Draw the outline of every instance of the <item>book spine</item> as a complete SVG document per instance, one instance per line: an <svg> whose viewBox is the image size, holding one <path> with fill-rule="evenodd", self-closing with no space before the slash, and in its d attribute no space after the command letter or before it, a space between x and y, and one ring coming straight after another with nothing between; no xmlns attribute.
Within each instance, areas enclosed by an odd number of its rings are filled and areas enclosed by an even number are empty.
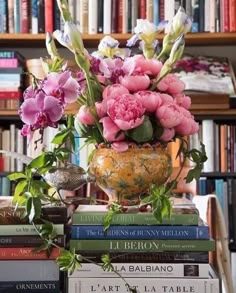
<svg viewBox="0 0 236 293"><path fill-rule="evenodd" d="M25 225L0 225L0 236L19 235L38 235L38 233L33 225L27 224ZM62 224L56 224L55 223L54 228L58 235L63 235L64 233L64 225ZM38 228L40 228L40 225L38 225Z"/></svg>
<svg viewBox="0 0 236 293"><path fill-rule="evenodd" d="M104 8L103 15L103 33L106 34L110 34L111 32L111 0L104 0L103 10Z"/></svg>
<svg viewBox="0 0 236 293"><path fill-rule="evenodd" d="M21 0L20 4L21 18L21 25L20 27L21 33L29 33L29 0Z"/></svg>
<svg viewBox="0 0 236 293"><path fill-rule="evenodd" d="M103 0L98 0L98 4L97 7L98 7L97 11L98 15L97 13L97 17L98 25L97 23L98 33L103 33L103 10L104 12L103 4ZM121 2L120 0L119 2Z"/></svg>
<svg viewBox="0 0 236 293"><path fill-rule="evenodd" d="M200 279L188 278L184 279L172 278L126 278L126 282L132 287L132 286L139 292L156 292L160 293L175 292L183 292L206 293L214 293L219 292L219 279ZM115 283L112 278L68 278L68 293L88 293L95 292L97 293L108 292L114 289L114 292L123 293L127 291L127 287L124 281L118 278Z"/></svg>
<svg viewBox="0 0 236 293"><path fill-rule="evenodd" d="M123 1L125 0L121 0L119 1L118 2L118 6L117 10L118 10L117 26L117 33L122 33L123 27Z"/></svg>
<svg viewBox="0 0 236 293"><path fill-rule="evenodd" d="M113 216L112 223L114 225L157 225L158 223L156 219L152 213L141 213L133 214L117 214ZM104 217L107 213L93 212L75 212L72 216L72 224L102 224ZM172 214L170 218L164 216L162 224L165 225L198 225L199 216L196 214Z"/></svg>
<svg viewBox="0 0 236 293"><path fill-rule="evenodd" d="M147 278L147 276L151 278L166 278L170 277L179 278L191 277L208 278L209 274L209 264L186 264L164 263L160 264L156 263L124 263L120 264L114 264L113 266L115 271L119 273L123 277ZM99 265L83 263L81 267L74 271L69 277L74 278L85 278L89 275L93 276L93 278L116 278L119 276L111 271L104 271Z"/></svg>
<svg viewBox="0 0 236 293"><path fill-rule="evenodd" d="M98 0L88 0L88 33L91 34L97 34L98 30L97 23L98 25L98 19L97 21L98 15Z"/></svg>
<svg viewBox="0 0 236 293"><path fill-rule="evenodd" d="M139 5L140 3L139 8L139 18L144 19L146 19L146 0L139 0Z"/></svg>
<svg viewBox="0 0 236 293"><path fill-rule="evenodd" d="M13 50L2 49L4 50L0 50L0 60L3 59L7 59L18 58L16 59L20 60L25 58L17 51Z"/></svg>
<svg viewBox="0 0 236 293"><path fill-rule="evenodd" d="M153 0L146 0L146 19L150 21L151 22L153 22Z"/></svg>
<svg viewBox="0 0 236 293"><path fill-rule="evenodd" d="M81 33L86 33L84 34L88 33L88 12L89 14L88 9L88 0L80 0L80 29Z"/></svg>
<svg viewBox="0 0 236 293"><path fill-rule="evenodd" d="M22 92L20 91L1 91L0 89L0 99L20 99L22 96Z"/></svg>
<svg viewBox="0 0 236 293"><path fill-rule="evenodd" d="M118 1L116 0L111 0L111 33L117 33L118 29L118 12L119 14L118 5Z"/></svg>
<svg viewBox="0 0 236 293"><path fill-rule="evenodd" d="M16 33L20 33L21 31L21 21L20 14L21 16L20 9L20 0L14 0L14 32Z"/></svg>
<svg viewBox="0 0 236 293"><path fill-rule="evenodd" d="M0 291L3 292L11 293L20 292L29 292L54 293L60 293L60 284L59 280L57 281L25 281L13 282L15 281L7 282L0 282Z"/></svg>
<svg viewBox="0 0 236 293"><path fill-rule="evenodd" d="M7 6L7 0L1 0L0 3L0 33L4 33L8 32L8 22L7 17L8 19Z"/></svg>
<svg viewBox="0 0 236 293"><path fill-rule="evenodd" d="M52 33L53 31L53 17L54 19L53 10L54 10L53 5L54 4L53 1L55 0L45 0L44 6L45 12L44 10L45 20L45 32L49 32Z"/></svg>
<svg viewBox="0 0 236 293"><path fill-rule="evenodd" d="M231 32L235 32L236 30L236 0L229 0L229 31Z"/></svg>
<svg viewBox="0 0 236 293"><path fill-rule="evenodd" d="M7 0L7 5L8 11L7 9L8 15L8 32L12 34L14 33L14 0Z"/></svg>
<svg viewBox="0 0 236 293"><path fill-rule="evenodd" d="M157 26L159 23L159 18L160 20L159 13L159 0L154 0L153 3L153 23Z"/></svg>
<svg viewBox="0 0 236 293"><path fill-rule="evenodd" d="M56 247L54 247L50 253L49 255L47 251L43 250L39 252L34 252L32 247L6 247L2 248L1 246L0 251L0 260L13 260L11 259L18 260L28 260L32 259L33 260L42 259L46 260L47 259L51 259L55 260L60 254L60 249Z"/></svg>
<svg viewBox="0 0 236 293"><path fill-rule="evenodd" d="M25 247L23 246L30 247L35 247L39 246L44 243L43 242L42 238L39 236L0 236L0 247ZM65 239L63 235L59 236L53 241L59 246L62 247L65 245Z"/></svg>
<svg viewBox="0 0 236 293"><path fill-rule="evenodd" d="M132 0L131 9L132 9L131 13L132 12L131 18L132 24L131 29L131 33L135 32L134 31L134 27L135 28L137 24L138 14L138 0Z"/></svg>
<svg viewBox="0 0 236 293"><path fill-rule="evenodd" d="M31 33L34 34L38 34L38 3L37 5L38 0L31 0L31 7L30 5L31 9Z"/></svg>
<svg viewBox="0 0 236 293"><path fill-rule="evenodd" d="M45 33L45 11L44 4L45 6L44 0L38 0L38 33Z"/></svg>
<svg viewBox="0 0 236 293"><path fill-rule="evenodd" d="M230 15L229 14L229 0L222 0L221 2L222 6L222 10L221 8L222 14L222 22L221 20L222 26L222 32L228 32L230 31L229 22Z"/></svg>
<svg viewBox="0 0 236 293"><path fill-rule="evenodd" d="M159 226L116 226L112 225L105 233L102 225L72 225L71 230L71 237L74 239L138 239L142 238L143 239L209 239L209 230L208 226Z"/></svg>
<svg viewBox="0 0 236 293"><path fill-rule="evenodd" d="M205 264L209 263L209 254L206 250L206 252L157 252L153 253L149 252L143 253L110 253L110 257L112 258L112 263L128 263L132 262L137 263L154 263L152 262L159 263L205 263ZM89 258L97 263L101 262L101 253L83 253L83 256Z"/></svg>
<svg viewBox="0 0 236 293"><path fill-rule="evenodd" d="M202 141L205 145L206 150L206 154L208 158L206 163L204 165L204 172L210 172L214 171L214 129L214 121L212 120L203 120L202 123Z"/></svg>
<svg viewBox="0 0 236 293"><path fill-rule="evenodd" d="M54 11L53 16L53 31L56 30L60 30L61 28L61 19L60 12L59 8L57 4L57 0L52 0L54 1L53 4ZM73 17L73 14L72 16L75 20L75 14ZM68 4L69 6L69 1Z"/></svg>
<svg viewBox="0 0 236 293"><path fill-rule="evenodd" d="M0 283L6 281L4 282L21 281L49 281L59 281L59 268L54 260L23 260L25 261L17 260L0 260Z"/></svg>
<svg viewBox="0 0 236 293"><path fill-rule="evenodd" d="M149 252L172 251L214 251L215 247L215 243L214 240L141 240L98 240L100 241L92 240L79 240L71 239L70 242L70 249L74 249L77 251L95 251L100 252L98 251L121 252Z"/></svg>

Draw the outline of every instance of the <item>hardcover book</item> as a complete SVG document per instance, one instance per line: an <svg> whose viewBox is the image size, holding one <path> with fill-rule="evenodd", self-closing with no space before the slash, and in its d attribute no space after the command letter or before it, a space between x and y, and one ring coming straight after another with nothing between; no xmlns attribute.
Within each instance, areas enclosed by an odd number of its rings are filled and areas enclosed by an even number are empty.
<svg viewBox="0 0 236 293"><path fill-rule="evenodd" d="M209 239L209 227L205 224L197 226L183 226L185 225L178 226L148 225L150 226L124 225L111 225L105 233L103 225L72 225L71 230L71 238L74 239Z"/></svg>
<svg viewBox="0 0 236 293"><path fill-rule="evenodd" d="M144 239L136 240L129 240L131 239L123 240L86 240L70 239L70 249L81 252L108 252L153 252L176 251L215 251L215 242L213 239L207 240L142 240Z"/></svg>
<svg viewBox="0 0 236 293"><path fill-rule="evenodd" d="M183 264L171 263L117 263L113 265L115 271L119 273L122 277L149 278L189 278L193 277L204 278L208 278L209 272L209 264L197 264L187 263ZM74 278L87 278L88 274L92 276L98 278L116 278L119 276L112 271L104 271L102 267L94 264L83 263L81 267L77 269L70 275L67 277Z"/></svg>

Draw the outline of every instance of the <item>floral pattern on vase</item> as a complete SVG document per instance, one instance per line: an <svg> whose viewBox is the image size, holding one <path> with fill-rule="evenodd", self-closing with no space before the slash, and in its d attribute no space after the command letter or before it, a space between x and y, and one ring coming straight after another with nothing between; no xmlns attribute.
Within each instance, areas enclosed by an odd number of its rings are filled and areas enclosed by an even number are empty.
<svg viewBox="0 0 236 293"><path fill-rule="evenodd" d="M97 148L90 164L90 173L95 176L97 185L108 195L110 201L135 200L143 193L147 192L150 184L153 183L160 185L166 182L170 175L172 170L171 159L165 147L158 145L159 146L147 147L130 147L126 152L118 152L114 149L103 146Z"/></svg>

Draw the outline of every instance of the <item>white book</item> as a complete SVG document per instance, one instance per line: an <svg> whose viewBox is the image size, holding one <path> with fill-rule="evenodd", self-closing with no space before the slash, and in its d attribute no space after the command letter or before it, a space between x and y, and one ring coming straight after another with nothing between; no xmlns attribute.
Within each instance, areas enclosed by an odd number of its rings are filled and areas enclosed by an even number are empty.
<svg viewBox="0 0 236 293"><path fill-rule="evenodd" d="M231 264L232 276L233 284L234 292L236 292L236 252L231 252Z"/></svg>
<svg viewBox="0 0 236 293"><path fill-rule="evenodd" d="M16 129L15 124L10 124L10 150L11 152L15 152L16 150ZM16 165L15 162L16 162L15 159L16 158L10 157L10 171L12 172L16 171L15 166Z"/></svg>
<svg viewBox="0 0 236 293"><path fill-rule="evenodd" d="M132 27L132 31L133 33L135 26L136 28L138 16L138 0L132 0L132 8L131 13Z"/></svg>
<svg viewBox="0 0 236 293"><path fill-rule="evenodd" d="M210 0L210 9L209 14L210 18L209 16L210 20L210 32L214 32L212 33L216 32L216 10L215 12L216 8L216 1L214 0Z"/></svg>
<svg viewBox="0 0 236 293"><path fill-rule="evenodd" d="M72 17L74 23L76 23L76 3L74 3L78 1L72 0L68 0L68 5L69 11Z"/></svg>
<svg viewBox="0 0 236 293"><path fill-rule="evenodd" d="M80 17L79 15L80 21L80 32L86 34L88 33L88 0L80 0Z"/></svg>
<svg viewBox="0 0 236 293"><path fill-rule="evenodd" d="M173 18L175 14L175 0L165 0L164 3L164 19L167 21L171 21ZM169 26L168 24L165 30L165 33L168 33L170 28L170 24Z"/></svg>
<svg viewBox="0 0 236 293"><path fill-rule="evenodd" d="M110 34L111 32L111 11L112 9L111 4L111 0L104 0L103 11L103 33L106 34Z"/></svg>
<svg viewBox="0 0 236 293"><path fill-rule="evenodd" d="M2 133L2 149L5 150L10 151L10 130L8 129L4 129ZM4 156L4 170L5 172L9 172L10 170L10 160L9 156Z"/></svg>
<svg viewBox="0 0 236 293"><path fill-rule="evenodd" d="M202 123L202 141L205 146L206 154L208 158L204 165L203 171L206 172L213 172L214 170L214 121L212 120L203 120Z"/></svg>
<svg viewBox="0 0 236 293"><path fill-rule="evenodd" d="M38 5L37 0L31 0L31 6L30 4L31 10L31 33L34 34L38 34Z"/></svg>
<svg viewBox="0 0 236 293"><path fill-rule="evenodd" d="M17 140L16 138L17 144L17 150L16 150L18 154L23 154L24 150L24 138L21 134L21 130L20 129L16 129L16 134ZM17 160L16 163L16 171L19 172L23 171L23 162L21 160Z"/></svg>
<svg viewBox="0 0 236 293"><path fill-rule="evenodd" d="M197 264L193 263L189 264L176 263L113 263L114 269L123 277L128 278L126 277L155 278L190 278L196 277L201 278L208 278L209 272L209 264ZM82 266L77 269L70 275L67 276L70 278L87 278L90 274L94 278L115 278L119 277L117 274L111 271L104 271L101 266L95 264L87 263L83 263Z"/></svg>
<svg viewBox="0 0 236 293"><path fill-rule="evenodd" d="M205 0L204 7L204 31L206 32L210 32L210 0Z"/></svg>
<svg viewBox="0 0 236 293"><path fill-rule="evenodd" d="M123 0L122 3L122 10L123 14L122 19L122 33L124 33L124 34L128 32L128 0Z"/></svg>
<svg viewBox="0 0 236 293"><path fill-rule="evenodd" d="M74 4L75 6L75 22L79 27L80 29L80 0L76 0Z"/></svg>
<svg viewBox="0 0 236 293"><path fill-rule="evenodd" d="M157 293L182 292L207 293L219 293L219 279L214 278L202 279L196 279L167 278L126 278L125 281L131 286L132 286L138 290L138 292L153 292ZM92 278L88 274L88 278L68 278L68 293L94 293L113 292L122 293L129 292L125 283L121 278L116 278L114 281L114 278Z"/></svg>
<svg viewBox="0 0 236 293"><path fill-rule="evenodd" d="M89 0L88 5L88 33L91 34L97 34L98 32L98 1L96 0Z"/></svg>

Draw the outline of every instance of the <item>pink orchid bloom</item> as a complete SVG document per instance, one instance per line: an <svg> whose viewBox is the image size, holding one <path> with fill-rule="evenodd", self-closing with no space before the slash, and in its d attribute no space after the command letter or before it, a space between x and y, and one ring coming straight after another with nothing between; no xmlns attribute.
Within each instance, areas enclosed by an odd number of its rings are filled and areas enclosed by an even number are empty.
<svg viewBox="0 0 236 293"><path fill-rule="evenodd" d="M162 100L159 93L151 91L145 90L147 91L139 91L137 94L141 100L142 101L144 108L145 106L146 111L151 113L156 111L157 107L161 106Z"/></svg>
<svg viewBox="0 0 236 293"><path fill-rule="evenodd" d="M24 101L21 106L19 110L19 114L23 122L28 125L32 127L32 129L44 128L48 126L55 127L57 121L60 120L64 112L64 108L58 99L52 96L46 96L43 92L39 92L34 98L29 98Z"/></svg>
<svg viewBox="0 0 236 293"><path fill-rule="evenodd" d="M121 132L121 129L114 123L110 117L105 117L101 119L100 122L102 122L103 126L103 135L105 139L109 142L111 142L120 141L125 139L125 136L123 132Z"/></svg>
<svg viewBox="0 0 236 293"><path fill-rule="evenodd" d="M135 96L130 94L124 94L120 96L118 96L113 99L108 100L107 105L107 110L108 114L110 117L118 127L122 130L128 130L136 127L142 124L144 117L145 108L144 107L141 100Z"/></svg>
<svg viewBox="0 0 236 293"><path fill-rule="evenodd" d="M122 77L122 75L119 79L120 84L127 88L130 92L135 92L145 90L149 87L150 83L150 78L146 75L137 75L133 76L134 75L130 76L126 76Z"/></svg>
<svg viewBox="0 0 236 293"><path fill-rule="evenodd" d="M175 74L169 74L161 80L158 84L157 87L160 91L168 93L173 95L181 93L185 88L185 86L184 82L179 79Z"/></svg>
<svg viewBox="0 0 236 293"><path fill-rule="evenodd" d="M172 128L178 125L181 121L183 116L182 111L183 108L182 108L173 102L171 103L168 102L163 104L156 110L156 116L164 128Z"/></svg>
<svg viewBox="0 0 236 293"><path fill-rule="evenodd" d="M95 120L89 109L89 107L85 105L82 105L79 110L75 118L75 119L84 124L89 125L93 125L95 122Z"/></svg>
<svg viewBox="0 0 236 293"><path fill-rule="evenodd" d="M80 91L80 87L78 82L71 76L71 72L69 71L59 72L52 72L48 74L46 79L44 80L43 89L46 94L57 98L64 104L66 104L74 102L77 100L78 94Z"/></svg>

